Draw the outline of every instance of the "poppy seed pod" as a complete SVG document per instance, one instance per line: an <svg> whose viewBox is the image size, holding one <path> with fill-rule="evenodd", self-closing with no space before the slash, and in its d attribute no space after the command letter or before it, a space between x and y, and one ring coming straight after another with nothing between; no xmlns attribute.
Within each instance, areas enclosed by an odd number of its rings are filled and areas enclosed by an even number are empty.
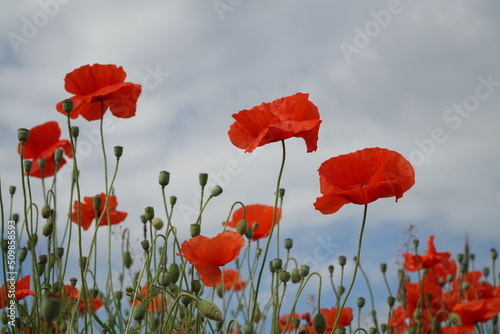
<svg viewBox="0 0 500 334"><path fill-rule="evenodd" d="M285 194L285 190L284 188L280 188L278 193L280 198L283 199Z"/></svg>
<svg viewBox="0 0 500 334"><path fill-rule="evenodd" d="M177 263L171 263L168 270L169 272L172 276L172 283L175 284L178 280L180 276L180 269Z"/></svg>
<svg viewBox="0 0 500 334"><path fill-rule="evenodd" d="M18 128L18 134L17 132L19 142L21 142L23 143L27 141L29 137L29 130L24 128L20 128L19 130Z"/></svg>
<svg viewBox="0 0 500 334"><path fill-rule="evenodd" d="M200 235L201 231L201 226L198 224L191 224L190 227L190 233L191 237L195 237Z"/></svg>
<svg viewBox="0 0 500 334"><path fill-rule="evenodd" d="M64 150L60 148L59 148L54 151L54 160L57 164L61 163L64 154Z"/></svg>
<svg viewBox="0 0 500 334"><path fill-rule="evenodd" d="M32 167L32 161L30 160L25 160L23 163L24 170L27 174L28 173L31 171Z"/></svg>
<svg viewBox="0 0 500 334"><path fill-rule="evenodd" d="M282 261L283 263L282 259L278 258L276 258L272 260L272 268L273 266L274 270L278 270L282 269Z"/></svg>
<svg viewBox="0 0 500 334"><path fill-rule="evenodd" d="M166 171L160 171L158 179L159 184L163 187L167 186L169 183L170 177L170 173Z"/></svg>
<svg viewBox="0 0 500 334"><path fill-rule="evenodd" d="M63 100L61 104L62 104L62 108L65 113L70 114L73 109L74 104L72 100L68 99L64 99L66 100Z"/></svg>
<svg viewBox="0 0 500 334"><path fill-rule="evenodd" d="M47 265L41 262L40 262L38 263L37 263L36 267L36 271L39 278L44 274L46 266Z"/></svg>
<svg viewBox="0 0 500 334"><path fill-rule="evenodd" d="M102 198L100 196L97 196L93 197L93 209L98 212L99 211L100 211L101 206L102 202Z"/></svg>
<svg viewBox="0 0 500 334"><path fill-rule="evenodd" d="M147 252L149 250L150 244L148 240L143 240L141 243L141 245L144 251L145 250Z"/></svg>
<svg viewBox="0 0 500 334"><path fill-rule="evenodd" d="M9 193L11 196L15 194L16 190L16 187L14 186L9 186Z"/></svg>
<svg viewBox="0 0 500 334"><path fill-rule="evenodd" d="M60 297L50 294L42 296L41 309L41 314L43 319L49 322L49 323L55 319L56 319L60 312L61 308L61 301Z"/></svg>
<svg viewBox="0 0 500 334"><path fill-rule="evenodd" d="M123 147L121 146L115 146L114 149L114 153L116 158L120 158L122 156L123 152Z"/></svg>
<svg viewBox="0 0 500 334"><path fill-rule="evenodd" d="M293 239L289 238L288 238L284 240L284 245L285 249L290 250L293 246Z"/></svg>
<svg viewBox="0 0 500 334"><path fill-rule="evenodd" d="M494 261L495 260L498 258L498 254L495 248L491 248L490 253L491 253L491 257Z"/></svg>
<svg viewBox="0 0 500 334"><path fill-rule="evenodd" d="M300 270L300 274L303 278L304 277L308 276L310 271L310 267L307 265L301 265Z"/></svg>
<svg viewBox="0 0 500 334"><path fill-rule="evenodd" d="M248 324L243 327L243 334L255 334L253 325L248 325Z"/></svg>
<svg viewBox="0 0 500 334"><path fill-rule="evenodd" d="M339 265L342 267L345 266L346 262L346 256L339 256L338 261L339 261Z"/></svg>
<svg viewBox="0 0 500 334"><path fill-rule="evenodd" d="M291 276L290 272L286 271L281 271L280 274L280 279L283 283L287 283L289 280L290 282Z"/></svg>
<svg viewBox="0 0 500 334"><path fill-rule="evenodd" d="M208 181L208 174L206 173L200 173L199 176L199 183L201 187L205 187Z"/></svg>
<svg viewBox="0 0 500 334"><path fill-rule="evenodd" d="M180 298L180 300L184 305L186 307L191 303L192 299L190 296L186 295L182 295Z"/></svg>
<svg viewBox="0 0 500 334"><path fill-rule="evenodd" d="M488 267L484 267L482 271L484 276L485 276L486 279L489 275L490 273L490 268Z"/></svg>
<svg viewBox="0 0 500 334"><path fill-rule="evenodd" d="M394 306L395 302L395 298L391 296L390 295L387 299L387 302L390 308L392 308Z"/></svg>
<svg viewBox="0 0 500 334"><path fill-rule="evenodd" d="M387 330L387 324L381 324L381 327L380 325L382 333L385 333Z"/></svg>
<svg viewBox="0 0 500 334"><path fill-rule="evenodd" d="M81 258L80 256L79 263L80 267L82 270L86 268L87 264L88 258L84 256L82 256Z"/></svg>
<svg viewBox="0 0 500 334"><path fill-rule="evenodd" d="M209 194L213 197L216 197L220 195L221 193L222 195L223 190L220 186L216 185L216 187L215 185L213 189L212 187L211 194Z"/></svg>
<svg viewBox="0 0 500 334"><path fill-rule="evenodd" d="M18 213L14 213L13 215L12 213L12 220L16 223L18 223L19 219L19 215Z"/></svg>
<svg viewBox="0 0 500 334"><path fill-rule="evenodd" d="M382 273L386 273L387 268L387 264L386 263L382 263L381 265L380 263L380 269Z"/></svg>
<svg viewBox="0 0 500 334"><path fill-rule="evenodd" d="M42 169L42 172L45 168L46 164L46 159L42 158L39 158L37 161L38 165L41 171Z"/></svg>
<svg viewBox="0 0 500 334"><path fill-rule="evenodd" d="M78 280L79 279L72 277L74 278L70 278L70 285L73 287L75 287Z"/></svg>
<svg viewBox="0 0 500 334"><path fill-rule="evenodd" d="M301 281L302 277L300 274L300 270L297 268L293 268L291 272L291 279L292 283L297 283Z"/></svg>
<svg viewBox="0 0 500 334"><path fill-rule="evenodd" d="M215 303L212 302L207 300L200 300L197 305L198 309L204 317L217 321L222 321L222 314L220 310Z"/></svg>
<svg viewBox="0 0 500 334"><path fill-rule="evenodd" d="M49 205L47 203L42 209L41 214L44 219L45 219L49 218L52 214L52 211Z"/></svg>
<svg viewBox="0 0 500 334"><path fill-rule="evenodd" d="M155 216L154 212L154 208L150 206L149 206L145 208L145 212L144 217L145 215L146 220L151 221L154 217Z"/></svg>
<svg viewBox="0 0 500 334"><path fill-rule="evenodd" d="M315 317L314 319L313 326L317 334L318 333L324 333L326 329L327 323L326 325L326 320L323 314L322 313L318 313Z"/></svg>
<svg viewBox="0 0 500 334"><path fill-rule="evenodd" d="M47 264L48 260L48 259L47 255L40 255L39 258L39 263L46 264Z"/></svg>
<svg viewBox="0 0 500 334"><path fill-rule="evenodd" d="M333 265L329 265L328 268L328 270L330 274L330 276L333 274L334 270L334 266Z"/></svg>
<svg viewBox="0 0 500 334"><path fill-rule="evenodd" d="M75 126L71 127L71 136L76 139L78 138L79 134L79 128L78 126Z"/></svg>
<svg viewBox="0 0 500 334"><path fill-rule="evenodd" d="M175 205L177 201L177 197L175 196L171 196L170 198L170 202L171 206L174 206Z"/></svg>
<svg viewBox="0 0 500 334"><path fill-rule="evenodd" d="M361 297L360 296L357 300L357 307L361 309L365 304L365 298Z"/></svg>
<svg viewBox="0 0 500 334"><path fill-rule="evenodd" d="M20 263L24 262L27 256L28 251L26 247L24 247L19 250L18 259Z"/></svg>
<svg viewBox="0 0 500 334"><path fill-rule="evenodd" d="M62 258L64 254L64 248L62 247L57 247L55 250L55 254L59 259L63 259Z"/></svg>

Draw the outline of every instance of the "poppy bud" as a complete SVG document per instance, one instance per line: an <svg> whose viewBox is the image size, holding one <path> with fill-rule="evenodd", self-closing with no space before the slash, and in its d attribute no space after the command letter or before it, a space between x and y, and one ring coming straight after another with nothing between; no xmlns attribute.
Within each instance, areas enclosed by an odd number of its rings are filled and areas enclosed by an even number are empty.
<svg viewBox="0 0 500 334"><path fill-rule="evenodd" d="M119 290L117 291L115 291L115 296L117 300L121 300L123 296L123 292Z"/></svg>
<svg viewBox="0 0 500 334"><path fill-rule="evenodd" d="M38 165L41 171L42 169L42 172L45 168L46 164L46 159L42 158L39 158L37 161Z"/></svg>
<svg viewBox="0 0 500 334"><path fill-rule="evenodd" d="M146 220L151 221L154 217L154 208L150 206L149 206L145 208L145 212L144 217L145 215Z"/></svg>
<svg viewBox="0 0 500 334"><path fill-rule="evenodd" d="M381 265L380 263L380 269L382 273L386 273L387 268L387 264L386 263L382 263Z"/></svg>
<svg viewBox="0 0 500 334"><path fill-rule="evenodd" d="M44 226L42 232L45 237L47 237L51 235L54 229L54 219L50 219Z"/></svg>
<svg viewBox="0 0 500 334"><path fill-rule="evenodd" d="M42 217L46 219L50 217L52 215L52 211L49 205L47 203L42 209L41 213Z"/></svg>
<svg viewBox="0 0 500 334"><path fill-rule="evenodd" d="M261 255L262 251L262 250L261 248L257 248L255 251L255 255L257 258Z"/></svg>
<svg viewBox="0 0 500 334"><path fill-rule="evenodd" d="M339 256L338 260L341 267L345 266L346 262L346 257L344 256Z"/></svg>
<svg viewBox="0 0 500 334"><path fill-rule="evenodd" d="M63 158L64 150L60 148L57 148L54 152L54 161L59 164L62 160Z"/></svg>
<svg viewBox="0 0 500 334"><path fill-rule="evenodd" d="M39 278L44 274L46 266L44 263L38 262L40 263L37 263L36 267L36 271Z"/></svg>
<svg viewBox="0 0 500 334"><path fill-rule="evenodd" d="M243 334L255 334L254 330L253 325L248 325L248 324L243 327Z"/></svg>
<svg viewBox="0 0 500 334"><path fill-rule="evenodd" d="M162 229L164 225L163 221L160 218L156 217L152 220L152 224L155 229L158 230Z"/></svg>
<svg viewBox="0 0 500 334"><path fill-rule="evenodd" d="M77 126L72 126L70 132L71 130L71 136L76 139L78 138L79 134L79 127Z"/></svg>
<svg viewBox="0 0 500 334"><path fill-rule="evenodd" d="M287 271L281 271L280 274L280 279L283 283L287 283L291 278L291 274Z"/></svg>
<svg viewBox="0 0 500 334"><path fill-rule="evenodd" d="M302 277L300 274L300 270L297 268L293 268L291 272L291 279L292 283L297 283L301 281Z"/></svg>
<svg viewBox="0 0 500 334"><path fill-rule="evenodd" d="M303 278L304 277L308 276L310 271L310 267L307 265L301 265L300 270L300 274Z"/></svg>
<svg viewBox="0 0 500 334"><path fill-rule="evenodd" d="M64 254L64 248L62 247L57 247L55 250L55 254L59 259L63 259L62 258Z"/></svg>
<svg viewBox="0 0 500 334"><path fill-rule="evenodd" d="M14 186L9 186L9 193L11 196L15 194L16 190L16 187Z"/></svg>
<svg viewBox="0 0 500 334"><path fill-rule="evenodd" d="M186 295L182 295L180 299L181 301L184 305L186 307L191 303L192 299L190 296Z"/></svg>
<svg viewBox="0 0 500 334"><path fill-rule="evenodd" d="M448 316L448 318L453 325L458 326L462 326L462 322L460 316L454 313L449 313Z"/></svg>
<svg viewBox="0 0 500 334"><path fill-rule="evenodd" d="M141 215L140 218L140 219L143 224L147 223L147 220L145 215Z"/></svg>
<svg viewBox="0 0 500 334"><path fill-rule="evenodd" d="M446 277L447 282L449 283L453 282L453 281L455 277L453 274L447 274Z"/></svg>
<svg viewBox="0 0 500 334"><path fill-rule="evenodd" d="M176 283L180 276L180 271L179 266L175 263L171 263L168 270L169 272L172 276L172 283Z"/></svg>
<svg viewBox="0 0 500 334"><path fill-rule="evenodd" d="M365 304L365 298L361 297L360 296L357 300L357 307L361 309Z"/></svg>
<svg viewBox="0 0 500 334"><path fill-rule="evenodd" d="M242 235L245 235L248 229L248 225L246 220L244 219L242 219L237 223L236 228L236 232L237 232Z"/></svg>
<svg viewBox="0 0 500 334"><path fill-rule="evenodd" d="M199 294L202 289L203 286L199 280L192 280L191 285L191 291L197 295Z"/></svg>
<svg viewBox="0 0 500 334"><path fill-rule="evenodd" d="M285 249L290 250L293 246L293 239L289 238L286 238L284 241L284 245Z"/></svg>
<svg viewBox="0 0 500 334"><path fill-rule="evenodd" d="M123 254L123 263L125 267L125 268L129 269L131 266L133 262L130 251L125 251Z"/></svg>
<svg viewBox="0 0 500 334"><path fill-rule="evenodd" d="M249 228L247 228L246 233L245 232L246 237L250 240L253 238L254 230Z"/></svg>
<svg viewBox="0 0 500 334"><path fill-rule="evenodd" d="M332 265L329 265L328 267L328 271L330 274L331 277L333 274L333 269L334 269L336 268Z"/></svg>
<svg viewBox="0 0 500 334"><path fill-rule="evenodd" d="M381 324L381 327L380 325L382 333L385 333L387 330L387 324Z"/></svg>
<svg viewBox="0 0 500 334"><path fill-rule="evenodd" d="M417 249L419 245L419 239L415 239L413 240L413 244L415 248L416 249Z"/></svg>
<svg viewBox="0 0 500 334"><path fill-rule="evenodd" d="M199 176L199 183L201 187L205 187L207 183L208 179L208 174L206 173L200 173Z"/></svg>
<svg viewBox="0 0 500 334"><path fill-rule="evenodd" d="M368 333L371 334L377 334L378 332L378 330L374 327L370 327Z"/></svg>
<svg viewBox="0 0 500 334"><path fill-rule="evenodd" d="M94 197L93 198L93 209L96 211L100 211L101 206L102 202L102 198L100 196L96 196Z"/></svg>
<svg viewBox="0 0 500 334"><path fill-rule="evenodd" d="M317 334L318 333L324 333L326 329L326 320L323 314L322 313L318 313L315 317L314 319L313 326Z"/></svg>
<svg viewBox="0 0 500 334"><path fill-rule="evenodd" d="M297 329L300 325L300 318L293 318L292 320L292 324L295 329Z"/></svg>
<svg viewBox="0 0 500 334"><path fill-rule="evenodd" d="M219 186L217 185L213 187L211 191L211 195L212 197L216 197L220 195L221 193L222 195L223 189Z"/></svg>
<svg viewBox="0 0 500 334"><path fill-rule="evenodd" d="M218 284L216 288L216 292L219 298L223 298L224 294L224 288L223 284Z"/></svg>
<svg viewBox="0 0 500 334"><path fill-rule="evenodd" d="M413 326L410 326L408 330L408 334L416 334L417 332L417 326L415 325L411 325Z"/></svg>
<svg viewBox="0 0 500 334"><path fill-rule="evenodd" d="M139 305L135 307L133 311L133 316L136 321L141 322L144 318L146 314L146 310L143 306Z"/></svg>
<svg viewBox="0 0 500 334"><path fill-rule="evenodd" d="M115 145L114 150L115 157L119 159L122 156L123 152L123 147L121 146L116 146Z"/></svg>
<svg viewBox="0 0 500 334"><path fill-rule="evenodd" d="M416 308L413 314L413 317L415 321L419 321L423 319L422 309L420 308Z"/></svg>
<svg viewBox="0 0 500 334"><path fill-rule="evenodd" d="M457 260L460 264L463 263L464 258L464 254L460 253L458 254L457 255Z"/></svg>
<svg viewBox="0 0 500 334"><path fill-rule="evenodd" d="M66 99L61 102L62 107L63 111L68 114L72 112L74 104L72 100L68 99Z"/></svg>
<svg viewBox="0 0 500 334"><path fill-rule="evenodd" d="M29 130L24 128L20 128L19 130L18 128L18 140L23 143L27 141L29 137Z"/></svg>
<svg viewBox="0 0 500 334"><path fill-rule="evenodd" d="M174 206L175 205L177 201L177 197L175 196L171 196L170 198L170 202L171 206Z"/></svg>
<svg viewBox="0 0 500 334"><path fill-rule="evenodd" d="M24 170L27 174L28 173L31 171L32 167L32 161L30 160L26 160L23 162Z"/></svg>
<svg viewBox="0 0 500 334"><path fill-rule="evenodd" d="M148 240L143 240L141 243L141 245L144 251L145 250L147 252L149 250L150 244Z"/></svg>
<svg viewBox="0 0 500 334"><path fill-rule="evenodd" d="M490 253L491 253L491 257L494 261L495 260L498 258L498 254L495 248L491 248Z"/></svg>
<svg viewBox="0 0 500 334"><path fill-rule="evenodd" d="M201 226L198 224L191 224L190 227L190 233L191 237L195 237L200 235L201 231Z"/></svg>
<svg viewBox="0 0 500 334"><path fill-rule="evenodd" d="M282 259L278 258L276 258L272 260L272 266L275 270L279 270L282 269Z"/></svg>
<svg viewBox="0 0 500 334"><path fill-rule="evenodd" d="M170 173L166 171L160 171L158 179L159 184L163 187L167 186L169 183L170 177Z"/></svg>
<svg viewBox="0 0 500 334"><path fill-rule="evenodd" d="M20 263L24 262L27 256L27 254L28 252L26 247L24 247L19 250L18 259Z"/></svg>
<svg viewBox="0 0 500 334"><path fill-rule="evenodd" d="M42 297L41 308L41 314L43 319L49 322L54 321L52 320L56 319L60 312L61 308L61 302L60 297L50 294L49 295L45 295Z"/></svg>
<svg viewBox="0 0 500 334"><path fill-rule="evenodd" d="M158 279L158 283L163 287L167 287L172 281L172 274L166 271L162 271L159 275L157 281Z"/></svg>
<svg viewBox="0 0 500 334"><path fill-rule="evenodd" d="M343 285L339 285L341 286L338 286L337 290L337 294L338 296L342 296L342 295L345 291L345 287Z"/></svg>
<svg viewBox="0 0 500 334"><path fill-rule="evenodd" d="M204 317L217 321L222 321L222 314L220 310L217 306L217 305L210 301L206 300L200 300L197 305L198 309Z"/></svg>
<svg viewBox="0 0 500 334"><path fill-rule="evenodd" d="M464 290L468 290L470 287L470 283L466 281L464 281L463 283L462 281L461 288Z"/></svg>

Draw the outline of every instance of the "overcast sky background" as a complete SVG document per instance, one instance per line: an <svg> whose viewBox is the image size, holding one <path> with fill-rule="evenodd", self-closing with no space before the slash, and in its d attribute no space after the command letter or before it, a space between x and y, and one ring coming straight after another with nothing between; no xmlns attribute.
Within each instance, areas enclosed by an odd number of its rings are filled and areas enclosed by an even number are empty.
<svg viewBox="0 0 500 334"><path fill-rule="evenodd" d="M416 183L396 204L393 199L382 199L369 205L362 261L375 286L382 283L378 270L379 263L388 262L391 274L398 268L394 262L408 225L415 224L424 251L429 234L435 234L438 251L461 252L466 234L482 268L489 263L489 248L500 246L499 204L500 200L500 143L498 131L500 123L500 82L499 3L494 1L371 1L363 4L344 1L130 1L43 0L22 2L4 1L0 4L1 45L0 50L0 173L4 195L11 184L20 185L17 150L17 128L30 128L53 119L65 128L65 117L55 111L55 103L70 96L64 89L64 75L83 65L96 63L121 65L128 74L126 81L145 85L135 118L122 120L106 114L111 130L106 136L109 157L115 145L125 146L115 190L119 204L118 209L130 213L124 226L136 231L138 245L142 228L138 218L149 204L161 215L161 200L157 177L161 169L172 173L167 194L179 197L174 219L184 238L195 217L191 214L198 190L198 172L210 173L210 184L220 183L225 192L208 206L203 224L203 235L216 235L233 202L271 204L282 151L279 143L270 144L249 155L231 145L227 135L233 113L298 92L309 93L322 118L317 152L308 154L302 139L287 139L287 159L282 185L286 189L281 234L295 239L295 256L327 276L327 268L339 255L354 256L363 210L362 206L346 205L337 214L324 216L311 205L320 194L317 171L319 165L330 157L376 146L398 151L415 165ZM81 135L93 148L80 160L83 196L92 196L104 190L100 148L95 145L98 123L78 119L72 124L80 126ZM361 279L351 301L365 293Z"/></svg>

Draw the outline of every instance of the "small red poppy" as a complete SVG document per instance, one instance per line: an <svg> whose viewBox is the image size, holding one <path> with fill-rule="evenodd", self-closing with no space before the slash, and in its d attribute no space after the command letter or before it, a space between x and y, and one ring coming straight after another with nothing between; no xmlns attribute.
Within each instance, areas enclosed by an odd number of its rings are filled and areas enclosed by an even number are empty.
<svg viewBox="0 0 500 334"><path fill-rule="evenodd" d="M281 212L280 208L276 208L276 219L274 219L274 211L274 206L263 205L259 204L254 204L245 206L247 226L249 228L253 228L253 224L256 223L258 224L253 234L252 240L258 240L267 237L270 233L272 227L273 219L274 221L274 226L278 223L281 217ZM226 223L222 224L232 228L236 228L238 222L244 218L244 212L242 207L233 213L232 220Z"/></svg>
<svg viewBox="0 0 500 334"><path fill-rule="evenodd" d="M57 122L52 121L33 127L29 132L29 139L24 143L23 156L24 159L32 159L32 168L29 174L31 176L42 178L42 170L38 163L38 159L42 158L45 159L45 166L43 169L43 177L48 177L53 176L56 172L56 164L54 158L54 154L57 149L60 148L64 150L65 155L71 158L73 157L71 143L67 140L60 140L61 131ZM64 158L58 163L58 170L67 163ZM20 152L20 144L18 147L18 152Z"/></svg>
<svg viewBox="0 0 500 334"><path fill-rule="evenodd" d="M406 253L402 254L405 259L404 268L410 272L414 272L421 269L434 267L435 265L440 264L444 265L447 268L453 265L450 263L451 254L448 252L437 252L434 243L434 235L431 235L428 240L428 246L427 253L422 255L418 255L410 253Z"/></svg>
<svg viewBox="0 0 500 334"><path fill-rule="evenodd" d="M338 311L338 309L334 307L330 309L325 308L320 310L320 312L325 318L327 325L326 329L324 332L324 334L332 332L334 326ZM348 326L351 322L353 318L353 310L349 307L345 307L341 312L336 328L340 328ZM310 328L309 331L311 333L315 333L314 328Z"/></svg>
<svg viewBox="0 0 500 334"><path fill-rule="evenodd" d="M80 205L80 220L82 228L86 230L90 227L92 222L96 217L96 213L93 206L93 197L84 197L83 201ZM116 208L118 204L115 195L110 195L108 201L109 213L111 222L111 226L112 225L118 224L125 220L127 216L126 212L117 211ZM98 219L102 214L102 218L99 226L108 226L107 214L104 210L106 198L106 194L102 193L95 196L101 198L101 205L97 214ZM74 223L78 224L78 201L75 201L73 206L72 219Z"/></svg>
<svg viewBox="0 0 500 334"><path fill-rule="evenodd" d="M95 64L91 65L85 65L67 74L65 78L65 90L75 95L69 98L74 104L70 117L74 119L80 115L89 121L101 119L105 111L109 108L115 117L129 118L135 115L136 111L136 104L142 89L141 85L128 82L125 82L126 74L122 67L114 65L108 65ZM55 106L59 112L66 114L62 108L62 103L60 102Z"/></svg>
<svg viewBox="0 0 500 334"><path fill-rule="evenodd" d="M244 239L239 233L231 231L227 231L218 234L214 237L210 238L203 236L197 236L183 242L180 249L181 253L179 255L184 257L189 262L193 265L200 276L201 281L207 286L211 287L216 285L221 280L221 271L219 267L224 265L234 260L239 254L241 249L245 243Z"/></svg>
<svg viewBox="0 0 500 334"><path fill-rule="evenodd" d="M390 197L394 196L397 200L402 197L404 192L410 189L415 183L415 173L413 167L403 156L396 152L381 148L367 148L355 152L331 158L322 163L318 171L320 179L320 192L324 195L318 198L314 204L315 208L324 214L331 214L336 212L344 205L349 203L360 204L368 204L380 198Z"/></svg>
<svg viewBox="0 0 500 334"><path fill-rule="evenodd" d="M309 94L299 93L295 95L281 98L269 103L264 103L249 110L242 110L236 114L231 115L236 120L230 127L228 134L231 141L238 148L245 149L245 152L251 152L256 148L272 142L284 140L293 137L303 138L306 142L307 152L315 151L317 147L318 135L320 124L318 108L308 99Z"/></svg>
<svg viewBox="0 0 500 334"><path fill-rule="evenodd" d="M230 269L225 269L223 272L223 283L222 281L223 286L226 291L232 290L239 291L245 287L246 283L246 281L242 281L241 279L241 275L236 270ZM217 283L217 284L221 284L222 279L220 277Z"/></svg>

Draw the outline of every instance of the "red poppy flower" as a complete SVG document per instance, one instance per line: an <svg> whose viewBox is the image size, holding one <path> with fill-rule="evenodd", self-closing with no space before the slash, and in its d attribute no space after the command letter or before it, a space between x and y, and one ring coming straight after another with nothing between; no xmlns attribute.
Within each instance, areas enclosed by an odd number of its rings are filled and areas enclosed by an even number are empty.
<svg viewBox="0 0 500 334"><path fill-rule="evenodd" d="M18 281L15 285L15 289L10 289L10 282L6 283L0 287L0 308L3 308L9 305L10 295L13 290L16 300L21 300L28 296L33 296L34 292L29 289L30 283L30 274L18 280Z"/></svg>
<svg viewBox="0 0 500 334"><path fill-rule="evenodd" d="M454 306L452 312L459 316L462 324L462 326L454 326L447 329L443 329L443 333L448 334L457 333L466 334L470 334L474 332L475 324L479 322L487 322L500 312L500 298L495 297L467 302L459 303Z"/></svg>
<svg viewBox="0 0 500 334"><path fill-rule="evenodd" d="M78 308L81 313L88 313L91 308L94 312L100 309L103 305L103 301L99 297L95 297L90 295L88 300L80 299L78 303ZM65 295L63 299L63 305L66 305L65 300L76 301L79 297L79 289L70 285L65 285ZM60 295L57 292L56 295Z"/></svg>
<svg viewBox="0 0 500 334"><path fill-rule="evenodd" d="M258 240L262 238L267 237L270 233L272 226L274 218L274 207L272 206L256 204L245 206L246 215L246 219L248 228L253 228L253 224L257 223L258 225L253 234L252 240ZM223 224L228 226L232 228L236 228L238 222L244 218L244 212L242 207L233 213L232 220ZM281 210L278 208L276 208L276 218L274 222L274 226L278 223L281 217Z"/></svg>
<svg viewBox="0 0 500 334"><path fill-rule="evenodd" d="M115 116L123 118L129 118L135 115L136 111L136 104L142 89L140 85L128 82L125 82L126 74L122 68L115 65L107 65L96 64L92 65L85 65L67 74L65 78L65 90L75 95L69 98L74 102L73 110L70 116L74 119L80 115L89 121L101 119L104 112L109 108ZM60 102L55 106L59 112L66 114L62 108L62 103Z"/></svg>
<svg viewBox="0 0 500 334"><path fill-rule="evenodd" d="M219 267L224 265L234 260L239 254L241 249L245 243L244 239L239 233L231 231L227 231L210 238L203 236L197 236L183 242L180 249L182 254L178 255L185 257L195 268L199 274L202 282L207 286L211 287L217 284L221 277L221 271Z"/></svg>
<svg viewBox="0 0 500 334"><path fill-rule="evenodd" d="M403 256L405 260L404 266L407 271L414 272L421 269L434 267L438 264L442 264L446 268L453 266L450 262L451 253L446 252L442 252L438 253L434 245L434 235L431 235L428 240L428 246L427 253L422 255L417 255L410 253L404 253Z"/></svg>
<svg viewBox="0 0 500 334"><path fill-rule="evenodd" d="M227 291L232 290L239 291L245 287L246 283L246 282L241 280L241 276L238 272L238 271L231 269L225 269L223 272L223 285L225 290ZM217 283L217 284L221 284L222 279L220 277Z"/></svg>
<svg viewBox="0 0 500 334"><path fill-rule="evenodd" d="M306 143L308 153L317 150L318 133L320 124L318 108L311 102L308 99L309 94L298 93L292 96L281 98L269 103L264 103L249 110L242 110L236 114L231 115L236 120L230 127L228 134L232 143L237 147L245 150L245 152L251 152L256 148L272 142L280 141L293 137L303 138Z"/></svg>
<svg viewBox="0 0 500 334"><path fill-rule="evenodd" d="M48 177L52 176L56 173L54 155L55 151L59 148L63 149L66 155L71 158L73 157L71 143L67 140L60 140L61 131L57 122L51 121L34 127L30 130L28 139L24 144L23 159L32 159L32 168L29 174L31 176L42 178L42 171L38 163L38 159L42 158L45 159L46 164L43 170L43 177ZM58 170L67 163L64 157L58 165ZM20 144L18 147L18 153L20 153Z"/></svg>
<svg viewBox="0 0 500 334"><path fill-rule="evenodd" d="M338 309L334 307L330 309L325 308L320 310L320 313L324 316L327 323L327 326L324 334L332 332L335 322L337 315ZM337 324L337 328L347 327L351 322L353 318L353 310L349 307L345 307L342 311L339 319ZM309 328L309 333L316 333L314 328Z"/></svg>
<svg viewBox="0 0 500 334"><path fill-rule="evenodd" d="M149 313L153 313L162 311L167 304L167 300L163 298L162 298L161 294L160 294L156 292L155 293L156 289L151 297L150 295L150 299L148 302L148 311ZM146 285L141 288L141 300L136 299L134 303L134 305L140 305L143 301L147 301L144 299L147 298L148 293L148 289L149 290L147 285Z"/></svg>
<svg viewBox="0 0 500 334"><path fill-rule="evenodd" d="M87 230L96 216L96 213L93 206L93 197L84 197L84 201L80 203L80 222L83 229ZM121 222L128 216L126 212L117 211L116 208L118 204L115 195L110 195L108 202L109 212L111 223L111 225L119 224ZM104 210L106 198L106 194L102 193L95 196L101 198L101 205L99 210L97 214L99 218L102 216L99 226L108 226L107 214ZM74 223L78 224L78 201L75 201L73 206L72 219Z"/></svg>
<svg viewBox="0 0 500 334"><path fill-rule="evenodd" d="M320 179L320 192L324 195L318 198L314 204L315 208L324 214L331 214L336 212L344 205L349 203L360 204L368 204L380 198L390 197L394 196L397 200L402 197L404 193L412 187L415 182L415 175L413 167L403 156L396 152L380 148L368 148L351 153L334 157L322 163L318 171Z"/></svg>

